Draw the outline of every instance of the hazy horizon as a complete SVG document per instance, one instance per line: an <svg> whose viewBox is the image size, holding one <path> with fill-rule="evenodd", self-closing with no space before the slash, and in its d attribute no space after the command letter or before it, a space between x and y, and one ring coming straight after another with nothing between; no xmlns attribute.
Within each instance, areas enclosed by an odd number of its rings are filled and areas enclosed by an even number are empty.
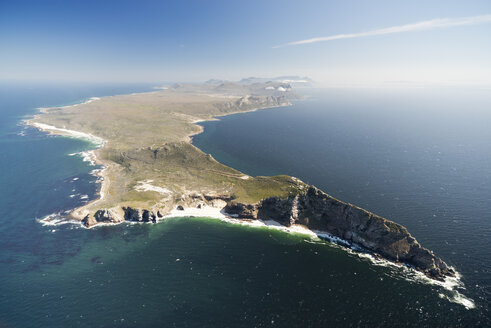
<svg viewBox="0 0 491 328"><path fill-rule="evenodd" d="M151 1L64 2L56 1L18 1L0 4L0 43L5 50L0 53L0 81L43 81L155 83L172 82L201 82L211 78L235 80L251 76L272 77L283 75L308 76L323 86L335 87L412 86L432 85L445 86L491 86L491 3L487 1L414 1L410 3L375 1L347 1L339 2L313 1L306 5L296 1L252 1L245 3L217 1L203 3L198 1L173 2Z"/></svg>

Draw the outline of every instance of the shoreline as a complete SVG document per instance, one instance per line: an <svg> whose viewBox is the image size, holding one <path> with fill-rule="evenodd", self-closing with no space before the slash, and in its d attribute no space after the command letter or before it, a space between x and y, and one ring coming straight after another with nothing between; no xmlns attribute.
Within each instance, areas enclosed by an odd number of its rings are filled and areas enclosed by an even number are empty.
<svg viewBox="0 0 491 328"><path fill-rule="evenodd" d="M95 229L122 224L132 225L143 224L155 224L162 223L171 218L188 220L199 219L208 219L232 225L259 229L268 229L277 231L288 234L298 235L310 238L311 242L316 243L320 242L332 247L338 247L347 253L369 261L371 265L395 268L400 271L401 276L406 280L410 282L427 284L441 287L453 295L446 295L439 292L439 296L446 299L450 302L464 306L468 311L476 307L473 300L460 293L458 289L465 289L461 280L461 276L459 272L455 271L455 277L446 277L444 281L440 281L429 278L425 274L406 264L394 262L381 257L357 245L323 231L316 230L312 230L302 225L295 224L289 227L284 226L273 220L252 220L235 218L227 213L219 207L206 206L200 209L196 208L185 208L181 210L174 209L168 214L159 219L156 223L148 222L141 222L123 221L116 223L100 223L91 227L85 227L79 220L69 219L64 219L62 214L56 213L39 220L42 225L49 226L55 226L67 224L73 224L85 229ZM48 218L50 221L43 221Z"/></svg>
<svg viewBox="0 0 491 328"><path fill-rule="evenodd" d="M72 138L86 141L93 145L95 149L91 149L77 153L69 154L71 156L81 155L82 161L89 162L91 166L101 166L101 168L92 170L89 174L97 178L96 183L100 183L101 185L97 193L99 197L81 206L65 211L63 216L61 213L51 214L39 220L43 224L48 224L46 220L55 215L62 218L57 220L58 224L63 224L62 220L73 224L75 220L82 226L80 217L76 213L91 204L93 204L104 199L110 184L109 177L105 174L110 164L101 161L97 156L96 151L103 149L107 142L106 140L97 136L84 132L61 128L46 124L31 121L50 110L77 106L90 103L102 99L99 97L92 97L87 100L80 103L66 106L50 107L38 107L39 113L32 116L32 118L22 120L23 124L37 129L50 135Z"/></svg>
<svg viewBox="0 0 491 328"><path fill-rule="evenodd" d="M46 124L34 122L30 122L30 120L25 120L26 124L34 127L42 131L47 132L52 135L57 135L61 136L70 137L87 141L95 145L97 148L93 150L102 149L107 141L101 138L88 133L68 129L60 128Z"/></svg>
<svg viewBox="0 0 491 328"><path fill-rule="evenodd" d="M290 102L286 103L288 104L273 106L265 107L261 107L254 109L243 111L238 111L226 113L219 115L215 115L207 119L200 119L194 120L189 123L191 123L199 128L199 131L195 133L190 133L187 137L186 135L185 141L192 145L194 147L202 151L202 150L192 144L193 138L195 136L200 134L204 132L204 128L200 125L198 123L204 122L219 121L221 116L222 117L232 115L242 114L254 112L261 110L262 110L285 107L291 106L294 105Z"/></svg>
<svg viewBox="0 0 491 328"><path fill-rule="evenodd" d="M75 103L75 104L59 106L45 107L40 107L36 108L41 112L39 113L45 113L51 109L59 108L60 109L68 108L86 104L90 103L94 101L102 99L99 97L91 97L86 100L79 103ZM40 114L35 114L38 115Z"/></svg>
<svg viewBox="0 0 491 328"><path fill-rule="evenodd" d="M83 205L69 210L68 211L67 220L73 219L78 221L81 224L82 217L76 212L82 211L86 207L97 202L104 200L105 197L110 184L110 180L107 174L105 174L110 164L101 161L97 156L96 151L102 149L107 142L101 138L88 133L56 127L41 123L31 122L27 120L25 123L51 135L66 137L83 140L88 142L94 145L96 149L92 149L78 153L70 154L68 156L82 155L82 161L89 162L91 166L101 166L101 168L93 170L89 173L97 178L96 182L101 184L101 185L97 193L99 197Z"/></svg>
<svg viewBox="0 0 491 328"><path fill-rule="evenodd" d="M273 229L288 233L299 234L321 239L337 245L341 245L345 249L360 256L369 257L371 262L375 264L382 262L386 265L393 265L399 267L404 267L421 276L426 280L444 287L449 290L459 285L460 274L454 278L448 277L442 282L426 277L422 272L407 266L374 256L370 253L363 252L363 249L355 250L356 246L342 239L325 232L312 230L300 225L284 226L274 220L250 220L238 219L224 212L222 207L212 207L208 206L204 209L188 208L181 210L174 209L164 215L158 222L170 218L199 217L217 219L224 222L252 227ZM100 160L95 151L103 149L107 141L89 133L61 128L46 124L30 121L33 119L23 121L27 124L52 135L57 135L85 140L93 144L97 148L84 152L92 165L102 165L101 169L92 170L91 174L100 178L101 186L99 190L99 197L79 207L55 215L55 221L53 213L38 221L44 225L56 225L68 223L79 223L83 228L82 220L87 213L86 208L104 199L110 186L110 181L106 172L111 165ZM258 110L291 106L290 101L288 104L255 108L247 111L235 111L189 122L199 128L199 132L188 133L185 141L197 149L201 150L192 144L192 136L202 133L205 128L196 123L208 121L219 120L218 117L257 111ZM63 108L80 105L94 100L68 106L40 108L40 114L35 115L34 118L38 117L50 109ZM460 299L464 298L464 306L469 309L474 307L474 303L470 300L459 294ZM124 220L120 222L110 223L100 223L92 227L113 225L126 222L130 224L138 222L129 222ZM445 287L448 281L454 281L449 289Z"/></svg>
<svg viewBox="0 0 491 328"><path fill-rule="evenodd" d="M43 107L38 107L39 113L35 114L31 118L22 120L23 124L30 126L52 135L84 140L94 145L95 149L88 150L80 153L88 154L81 159L87 161L93 166L100 165L100 169L93 170L89 173L98 178L96 182L101 184L97 198L81 206L66 211L66 221L78 221L82 227L86 227L82 224L82 220L88 212L86 208L105 199L110 186L110 179L106 172L112 164L100 160L97 156L96 151L103 149L107 143L107 140L89 133L62 128L42 123L32 122L33 119L39 118L42 114L54 109L60 109L74 107L81 105L87 104L105 97L90 97L89 99L77 104L63 106ZM212 116L208 118L198 119L189 122L195 126L198 127L199 131L189 133L183 140L200 151L203 151L192 144L192 137L199 134L203 133L204 128L197 123L202 122L219 120L219 117L230 115L253 112L273 108L292 106L291 101L286 104L275 106L269 106L260 107L244 111L236 111ZM39 220L41 222L48 223L45 220L50 218L53 214L51 214ZM155 91L149 92L133 93L130 95L139 94L154 93ZM103 225L113 225L121 223L125 221L121 220L122 222L114 223L108 223ZM73 156L78 154L69 154ZM170 211L171 214L175 209Z"/></svg>

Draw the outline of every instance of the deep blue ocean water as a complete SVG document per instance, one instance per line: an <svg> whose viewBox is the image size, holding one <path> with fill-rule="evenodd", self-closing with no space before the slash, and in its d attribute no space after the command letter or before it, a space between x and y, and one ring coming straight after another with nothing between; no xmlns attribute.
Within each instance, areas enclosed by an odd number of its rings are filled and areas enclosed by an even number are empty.
<svg viewBox="0 0 491 328"><path fill-rule="evenodd" d="M491 114L488 92L474 90L381 93L374 90L328 90L308 92L309 98L286 107L224 117L219 122L204 122L205 132L194 139L195 144L224 163L254 175L290 174L316 185L336 197L357 204L405 225L423 245L433 250L462 274L465 287L450 291L438 285L430 285L399 268L375 265L371 261L329 243L271 230L232 225L210 219L175 218L156 225L121 225L87 230L75 225L44 226L36 220L47 215L68 210L96 197L98 185L90 173L94 168L77 156L68 156L93 147L86 142L64 137L53 137L19 124L25 116L35 114L37 107L74 104L92 97L151 90L149 85L10 85L0 86L0 327L326 327L368 326L389 327L484 327L490 323L488 304L490 297L490 169L489 126ZM473 299L476 308L468 309L460 303Z"/></svg>

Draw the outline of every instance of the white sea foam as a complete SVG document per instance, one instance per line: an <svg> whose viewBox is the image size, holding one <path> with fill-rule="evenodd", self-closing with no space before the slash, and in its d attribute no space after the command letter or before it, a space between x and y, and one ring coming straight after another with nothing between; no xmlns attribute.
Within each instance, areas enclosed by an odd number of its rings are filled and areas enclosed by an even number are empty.
<svg viewBox="0 0 491 328"><path fill-rule="evenodd" d="M57 226L67 224L79 225L81 223L78 221L69 219L59 213L55 213L48 215L41 219L36 220L44 226Z"/></svg>
<svg viewBox="0 0 491 328"><path fill-rule="evenodd" d="M38 109L42 111L48 110L52 108L69 108L78 106L91 103L97 100L98 100L102 99L98 97L90 97L90 98L82 102L71 105L62 106L56 107L39 107Z"/></svg>
<svg viewBox="0 0 491 328"><path fill-rule="evenodd" d="M87 162L91 164L89 165L95 166L96 164L96 158L95 154L93 150L88 150L90 151L85 151L74 153L69 154L69 156L80 156L84 162Z"/></svg>
<svg viewBox="0 0 491 328"><path fill-rule="evenodd" d="M90 175L95 175L95 176L99 174L102 170L103 169L95 169L89 172Z"/></svg>
<svg viewBox="0 0 491 328"><path fill-rule="evenodd" d="M404 263L400 264L377 257L370 253L345 248L349 253L357 255L361 258L369 260L372 265L387 267L392 268L397 270L397 275L402 277L406 280L415 283L428 284L442 287L444 290L439 296L446 299L451 302L462 305L467 309L471 309L475 308L474 301L461 293L465 288L461 280L461 275L453 268L456 273L454 277L446 277L444 281L440 281L429 278L423 273Z"/></svg>
<svg viewBox="0 0 491 328"><path fill-rule="evenodd" d="M473 300L460 293L465 289L457 271L456 277L448 277L443 282L434 280L429 278L422 273L409 266L392 262L373 255L362 248L347 241L324 232L311 230L304 226L298 225L293 225L289 227L284 226L277 222L272 220L250 220L234 219L220 207L203 206L200 208L185 208L182 210L175 209L158 221L168 218L179 217L201 217L214 218L231 224L240 225L258 228L264 228L277 230L285 232L309 236L310 240L305 241L319 244L328 241L333 245L370 262L374 265L396 269L398 275L411 282L428 284L441 286L443 289L439 296L451 302L462 305L467 309L471 309L476 308ZM75 224L80 226L80 222L68 219L59 213L54 213L38 221L42 224L52 226L67 224ZM112 223L100 223L93 227L115 225Z"/></svg>
<svg viewBox="0 0 491 328"><path fill-rule="evenodd" d="M318 237L324 240L327 240L333 243L340 244L347 247L351 246L351 243L343 239L332 235L325 232L318 231L314 230L314 232L316 235Z"/></svg>
<svg viewBox="0 0 491 328"><path fill-rule="evenodd" d="M54 134L58 134L67 136L88 141L98 147L102 147L105 143L104 139L97 137L88 133L81 132L62 128L58 128L54 126L46 124L34 122L32 125L40 129L40 130L50 132Z"/></svg>
<svg viewBox="0 0 491 328"><path fill-rule="evenodd" d="M289 227L284 226L273 220L251 220L235 219L229 214L224 211L222 207L203 206L200 208L185 208L182 210L174 209L170 213L159 220L160 221L167 218L186 217L199 217L214 218L232 224L260 228L272 229L285 232L309 236L310 240L305 241L323 245L327 240L331 246L339 247L349 253L370 261L374 265L392 268L396 270L398 275L411 282L428 284L441 286L444 290L438 295L442 298L454 303L462 305L467 309L471 309L475 308L474 301L459 292L465 289L459 275L456 271L456 277L448 277L443 282L434 280L429 278L420 272L407 265L395 263L375 256L362 248L338 237L333 236L325 232L313 230L301 225L293 225ZM58 213L54 213L38 221L42 224L52 226L67 224L74 224L81 226L80 221L71 220L64 217ZM99 223L93 227L115 225L112 223ZM133 222L123 221L132 225ZM133 224L140 224L136 222Z"/></svg>
<svg viewBox="0 0 491 328"><path fill-rule="evenodd" d="M475 304L472 299L470 299L466 297L457 291L454 291L453 295L448 296L442 293L439 293L439 297L440 297L449 301L453 303L459 304L463 306L468 310L473 309L475 308Z"/></svg>
<svg viewBox="0 0 491 328"><path fill-rule="evenodd" d="M196 208L185 208L182 210L173 209L171 213L163 218L176 217L204 217L215 218L225 222L252 227L273 229L282 231L288 233L292 233L310 236L313 243L323 243L328 240L331 245L341 245L336 246L369 261L374 265L392 268L397 270L397 274L409 281L416 283L421 283L441 286L445 289L445 294L439 294L449 301L461 305L468 309L476 308L472 299L468 298L459 291L465 290L459 273L457 271L455 277L448 277L442 282L429 278L421 272L408 265L395 263L373 255L357 245L340 238L321 231L311 230L304 226L298 225L293 225L289 227L284 226L277 222L272 220L241 220L235 219L221 209L214 207L205 206L200 209Z"/></svg>

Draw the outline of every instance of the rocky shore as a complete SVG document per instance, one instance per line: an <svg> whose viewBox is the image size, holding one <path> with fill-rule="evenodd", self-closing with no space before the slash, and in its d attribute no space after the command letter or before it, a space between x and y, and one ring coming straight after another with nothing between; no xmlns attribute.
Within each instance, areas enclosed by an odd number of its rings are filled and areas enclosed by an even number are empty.
<svg viewBox="0 0 491 328"><path fill-rule="evenodd" d="M87 139L100 148L93 153L93 161L105 168L99 173L101 181L101 197L71 212L70 216L89 228L101 224L117 224L123 222L155 223L171 216L185 216L186 209L212 209L212 215L202 210L195 216L227 216L227 220L274 221L285 227L302 227L339 238L391 261L407 264L436 280L455 275L454 271L430 251L419 244L404 227L353 205L341 202L318 189L290 176L250 177L218 162L191 144L191 136L203 130L195 122L215 119L220 116L286 105L298 97L289 84L270 82L247 84L223 82L213 84L177 85L156 92L106 97L74 106L45 109L26 123L52 133Z"/></svg>
<svg viewBox="0 0 491 328"><path fill-rule="evenodd" d="M178 213L186 207L219 206L229 219L242 220L258 220L267 221L272 220L286 227L300 225L314 231L322 232L354 244L387 260L408 265L423 273L430 278L442 281L447 277L455 276L454 270L429 250L421 246L405 227L348 203L337 200L313 186L308 186L304 191L286 198L276 197L270 197L253 204L238 202L231 197L223 196L205 196L195 195L186 202L176 205L174 212ZM128 207L123 207L119 209L100 209L93 216L87 215L81 222L87 227L91 227L101 223L115 223L127 222L156 223L169 215L164 210L156 209L139 209Z"/></svg>
<svg viewBox="0 0 491 328"><path fill-rule="evenodd" d="M353 205L337 200L311 185L305 192L287 198L269 197L255 204L245 204L231 201L227 205L224 211L241 218L256 219L268 219L276 221L286 226L297 224L303 225L313 230L322 231L362 247L390 261L403 263L409 265L422 272L429 277L438 280L442 280L446 277L455 275L454 270L429 250L421 246L405 227Z"/></svg>

